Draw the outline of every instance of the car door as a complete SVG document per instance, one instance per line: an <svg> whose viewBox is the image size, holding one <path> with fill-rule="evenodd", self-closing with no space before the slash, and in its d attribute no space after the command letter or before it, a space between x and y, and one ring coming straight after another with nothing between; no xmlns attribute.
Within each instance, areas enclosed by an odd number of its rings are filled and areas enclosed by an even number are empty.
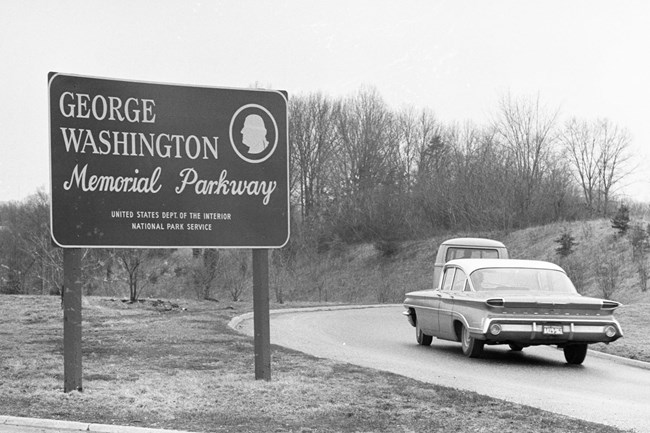
<svg viewBox="0 0 650 433"><path fill-rule="evenodd" d="M455 268L455 272L453 274L453 278L450 284L441 291L439 322L439 337L445 339L452 340L456 340L456 336L453 324L454 318L453 314L455 297L464 290L467 280L467 275L461 268Z"/></svg>
<svg viewBox="0 0 650 433"><path fill-rule="evenodd" d="M445 272L442 276L440 288L434 290L433 296L431 298L430 310L423 318L422 328L429 330L429 334L435 336L439 336L439 317L441 313L441 299L442 301L444 290L449 291L452 285L455 268L451 268Z"/></svg>

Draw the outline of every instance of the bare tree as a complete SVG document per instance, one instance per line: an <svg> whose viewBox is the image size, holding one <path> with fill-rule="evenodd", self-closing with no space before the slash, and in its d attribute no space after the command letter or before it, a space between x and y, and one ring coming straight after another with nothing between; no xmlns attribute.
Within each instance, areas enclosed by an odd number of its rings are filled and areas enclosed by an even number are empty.
<svg viewBox="0 0 650 433"><path fill-rule="evenodd" d="M605 119L598 121L599 125L601 145L601 152L599 162L600 187L602 192L603 212L607 216L611 195L620 183L629 173L627 165L630 157L628 151L630 140L630 136L627 130L617 126Z"/></svg>
<svg viewBox="0 0 650 433"><path fill-rule="evenodd" d="M236 302L241 300L244 291L249 284L249 274L250 256L246 251L236 250L229 253L225 258L223 266L223 278L225 279L224 284L228 291L232 301Z"/></svg>
<svg viewBox="0 0 650 433"><path fill-rule="evenodd" d="M202 299L208 300L212 299L211 294L213 283L217 276L219 264L219 250L212 248L206 248L202 250L198 249L198 255L192 254L192 265L191 270L194 288L199 298Z"/></svg>
<svg viewBox="0 0 650 433"><path fill-rule="evenodd" d="M436 136L440 134L440 125L431 111L425 109L417 112L413 107L405 107L397 114L400 159L403 166L402 170L405 174L407 187L410 192L416 180L419 164L422 160L425 153L429 150Z"/></svg>
<svg viewBox="0 0 650 433"><path fill-rule="evenodd" d="M566 160L557 154L549 159L548 166L542 185L543 194L537 202L535 208L535 213L540 219L536 222L542 224L549 221L555 221L565 219L575 212L575 204L579 203L579 195L570 173L570 169Z"/></svg>
<svg viewBox="0 0 650 433"><path fill-rule="evenodd" d="M422 143L417 164L417 175L414 190L415 201L421 210L422 216L432 230L442 227L450 229L451 223L448 210L449 204L453 198L451 190L452 176L452 147L445 128L441 126L429 134L423 134ZM423 117L422 126L423 132L427 129Z"/></svg>
<svg viewBox="0 0 650 433"><path fill-rule="evenodd" d="M616 254L612 254L605 249L605 253L598 253L599 259L596 263L595 270L596 279L598 288L600 289L604 298L609 299L620 285L622 262L620 256Z"/></svg>
<svg viewBox="0 0 650 433"><path fill-rule="evenodd" d="M29 280L35 276L39 267L39 263L34 253L35 246L34 241L44 234L38 216L30 211L31 206L26 201L22 203L16 202L5 203L0 205L0 265L0 293L21 294L29 293ZM42 223L47 225L47 217ZM45 234L49 233L46 228Z"/></svg>
<svg viewBox="0 0 650 433"><path fill-rule="evenodd" d="M612 192L629 173L627 165L629 158L628 150L630 141L629 133L624 129L613 124L606 119L598 119L594 121L586 121L573 118L567 124L562 135L562 141L569 156L574 175L581 187L586 206L589 210L607 215Z"/></svg>
<svg viewBox="0 0 650 433"><path fill-rule="evenodd" d="M401 208L393 198L403 197L404 175L400 167L398 131L396 119L376 90L371 88L362 90L356 95L346 99L336 108L335 117L339 146L332 166L334 174L332 189L338 230L344 239L376 239L388 232L386 228L394 221L392 209L387 206L394 204L397 212Z"/></svg>
<svg viewBox="0 0 650 433"><path fill-rule="evenodd" d="M640 286L642 293L648 290L648 281L650 278L650 267L648 264L648 257L650 254L650 223L645 228L639 223L634 223L629 230L629 240L632 247L632 258L636 268L639 279Z"/></svg>
<svg viewBox="0 0 650 433"><path fill-rule="evenodd" d="M500 147L496 141L493 129L476 126L470 122L448 126L445 138L448 145L450 154L447 164L449 168L447 175L450 183L446 188L451 194L445 208L449 210L452 226L464 228L484 228L501 227L508 228L511 223L510 215L512 208L512 190L514 182L510 179L510 161L503 157Z"/></svg>
<svg viewBox="0 0 650 433"><path fill-rule="evenodd" d="M339 173L347 189L355 193L370 189L375 185L389 181L389 177L393 174L398 155L398 150L395 124L393 115L388 109L385 103L374 88L361 90L356 96L348 98L341 104L336 112L336 123L338 135L341 144L338 161L339 165Z"/></svg>
<svg viewBox="0 0 650 433"><path fill-rule="evenodd" d="M165 257L167 253L165 250L149 249L116 249L112 251L126 273L126 277L129 288L129 298L130 302L136 302L140 297L146 288L156 283L166 270Z"/></svg>
<svg viewBox="0 0 650 433"><path fill-rule="evenodd" d="M600 180L599 171L599 165L600 147L592 124L572 118L566 125L562 134L561 139L568 155L574 176L581 187L586 206L592 212L597 211L596 206L597 193Z"/></svg>
<svg viewBox="0 0 650 433"><path fill-rule="evenodd" d="M501 99L494 126L497 134L501 140L512 164L512 168L517 177L515 196L518 218L526 226L530 216L529 211L547 168L547 163L557 139L556 134L556 127L559 110L549 111L542 106L539 96L534 99L519 98L515 99L508 95Z"/></svg>
<svg viewBox="0 0 650 433"><path fill-rule="evenodd" d="M297 186L302 217L306 217L311 215L316 207L320 205L321 195L326 187L326 167L330 160L335 147L335 129L333 125L333 113L334 103L328 98L319 93L292 98L289 105L290 109L290 129L292 149L291 155L296 179L291 183Z"/></svg>
<svg viewBox="0 0 650 433"><path fill-rule="evenodd" d="M140 269L144 256L145 251L138 249L125 249L123 250L116 250L116 255L127 274L127 280L129 287L129 298L130 302L136 302L140 296L139 285L141 278L141 273Z"/></svg>
<svg viewBox="0 0 650 433"><path fill-rule="evenodd" d="M3 285L9 291L20 293L58 294L61 290L62 282L62 251L52 244L49 227L49 200L46 192L39 190L22 201L2 205L0 209L0 243L3 247L0 253L0 262L6 274ZM5 254L5 261L1 258Z"/></svg>

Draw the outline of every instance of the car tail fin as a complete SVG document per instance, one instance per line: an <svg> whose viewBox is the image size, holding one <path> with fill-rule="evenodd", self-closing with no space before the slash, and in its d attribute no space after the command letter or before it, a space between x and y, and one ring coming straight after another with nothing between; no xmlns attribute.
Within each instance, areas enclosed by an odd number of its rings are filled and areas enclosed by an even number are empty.
<svg viewBox="0 0 650 433"><path fill-rule="evenodd" d="M617 308L622 305L619 302L607 300L602 301L602 305L601 309L606 310L613 310Z"/></svg>
<svg viewBox="0 0 650 433"><path fill-rule="evenodd" d="M485 301L488 306L495 307L504 307L505 303L505 300L502 298L490 298Z"/></svg>

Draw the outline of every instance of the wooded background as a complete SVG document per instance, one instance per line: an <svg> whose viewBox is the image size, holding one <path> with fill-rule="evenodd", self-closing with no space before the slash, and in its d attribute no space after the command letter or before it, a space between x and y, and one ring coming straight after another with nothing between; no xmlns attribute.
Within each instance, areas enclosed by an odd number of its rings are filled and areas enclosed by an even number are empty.
<svg viewBox="0 0 650 433"><path fill-rule="evenodd" d="M328 254L348 244L371 242L389 256L396 242L426 238L443 233L507 231L561 221L571 221L608 216L621 204L615 192L634 168L630 164L630 133L607 119L581 119L561 115L559 109L545 106L539 97L503 96L486 124L440 122L431 109L389 108L375 88L363 88L345 98L332 98L320 93L291 96L289 103L291 218L291 240L286 247L271 254L272 274L278 281L295 271L296 257L308 255L318 261L318 254ZM233 250L156 250L84 249L84 293L120 296L126 293L133 302L154 285L158 294L212 298L217 286L219 294L238 301L250 285L250 252ZM22 201L0 203L0 293L21 294L60 294L62 281L62 250L52 245L49 228L49 198L47 192L39 191Z"/></svg>

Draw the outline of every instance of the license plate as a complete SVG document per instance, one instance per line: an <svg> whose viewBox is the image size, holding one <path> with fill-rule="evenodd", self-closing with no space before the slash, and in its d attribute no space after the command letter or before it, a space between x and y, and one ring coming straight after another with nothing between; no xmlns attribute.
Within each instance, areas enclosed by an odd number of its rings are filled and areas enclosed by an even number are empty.
<svg viewBox="0 0 650 433"><path fill-rule="evenodd" d="M563 329L562 325L544 325L543 328L543 334L546 335L562 335L563 333Z"/></svg>

